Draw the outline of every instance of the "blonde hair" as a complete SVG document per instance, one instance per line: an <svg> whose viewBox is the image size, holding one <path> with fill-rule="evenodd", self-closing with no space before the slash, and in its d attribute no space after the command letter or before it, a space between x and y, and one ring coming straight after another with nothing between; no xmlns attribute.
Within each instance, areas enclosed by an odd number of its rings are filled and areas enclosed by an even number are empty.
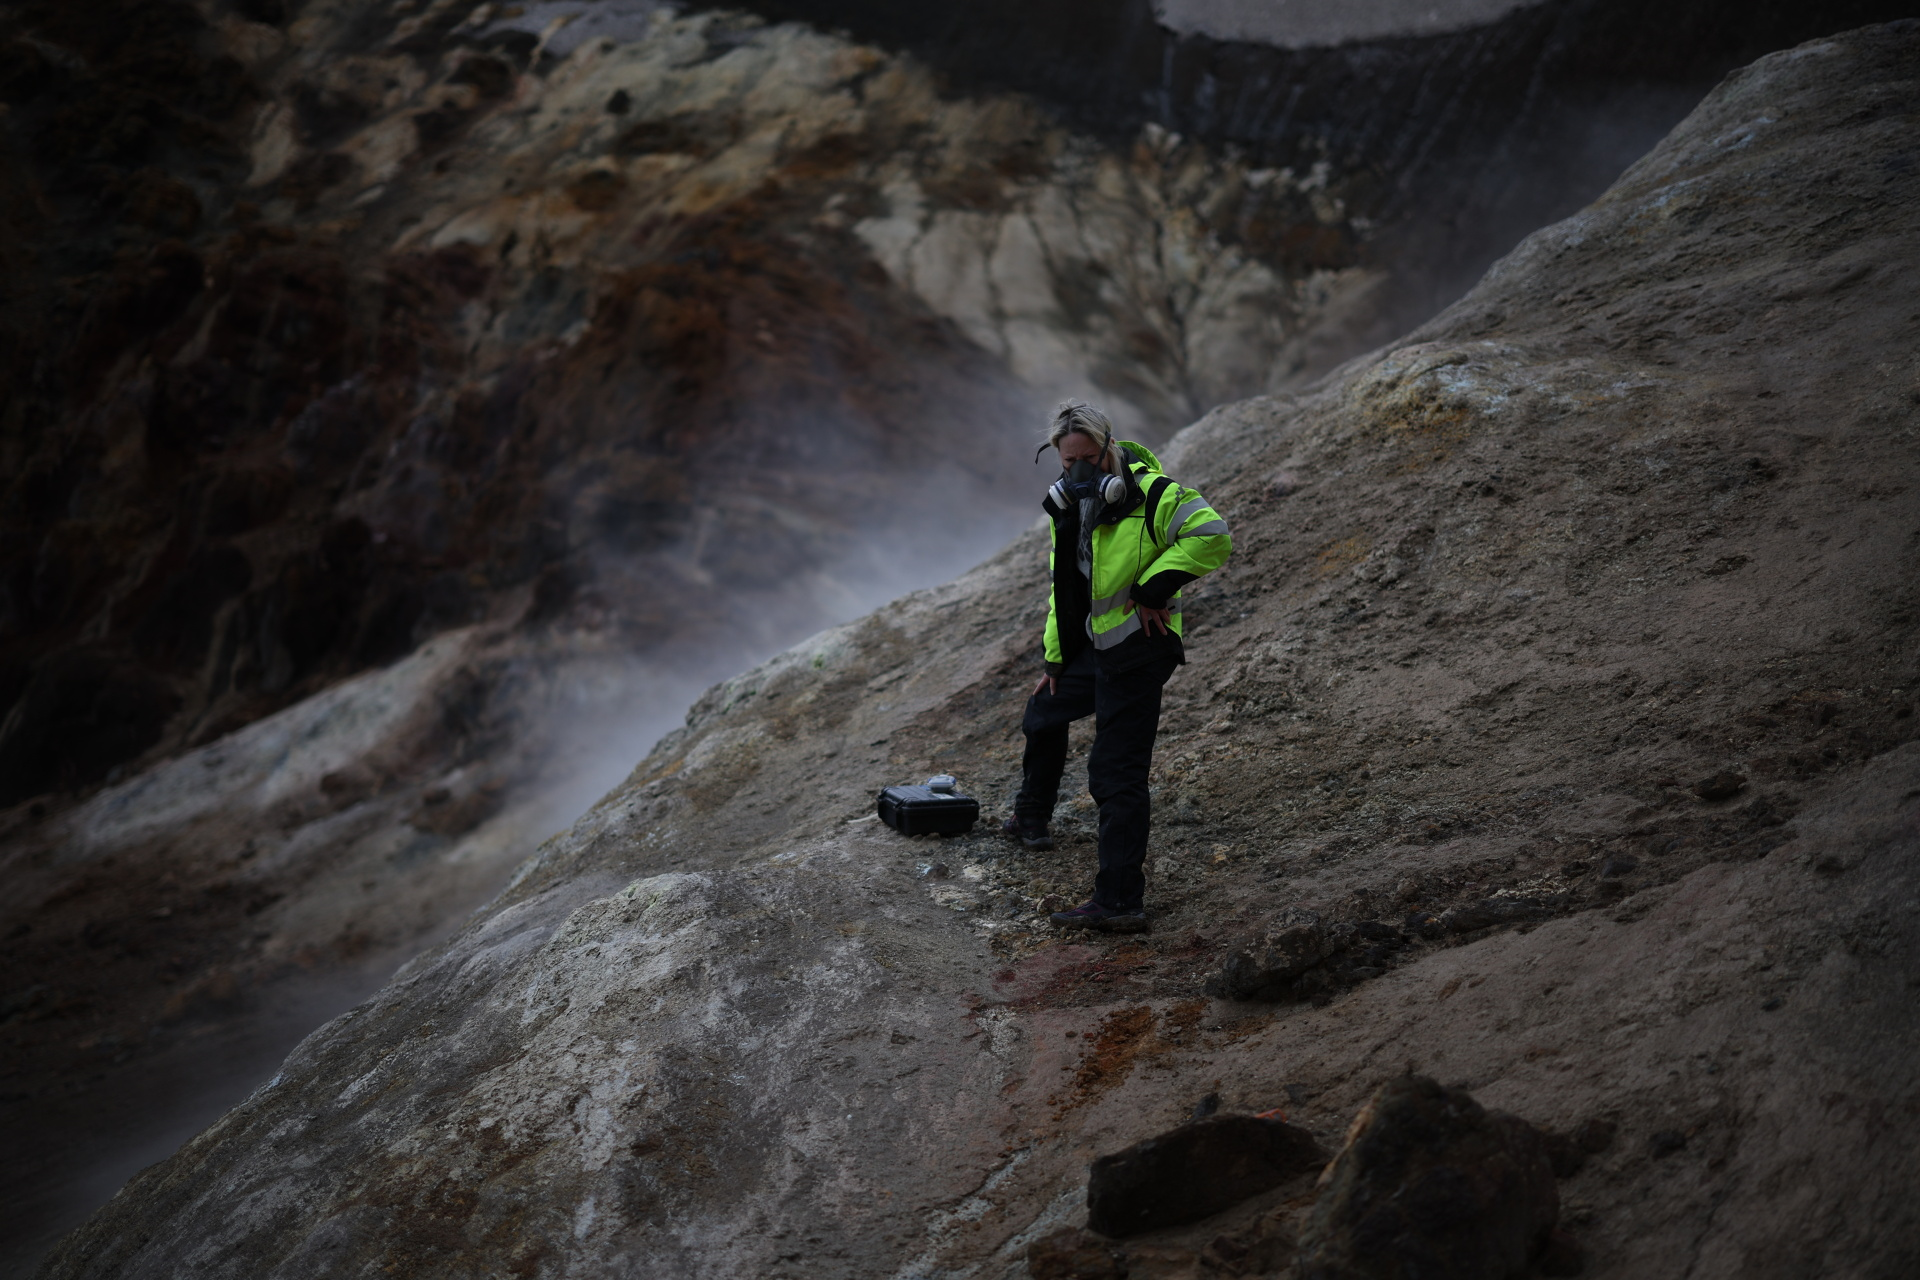
<svg viewBox="0 0 1920 1280"><path fill-rule="evenodd" d="M1083 401L1069 400L1059 405L1052 421L1047 440L1048 446L1057 448L1068 434L1081 433L1103 447L1109 470L1115 474L1126 474L1112 422L1101 409Z"/></svg>

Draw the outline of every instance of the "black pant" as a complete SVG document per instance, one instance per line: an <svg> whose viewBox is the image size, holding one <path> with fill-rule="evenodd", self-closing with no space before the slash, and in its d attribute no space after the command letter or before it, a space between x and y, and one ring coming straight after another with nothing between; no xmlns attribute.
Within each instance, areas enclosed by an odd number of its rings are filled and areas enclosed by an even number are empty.
<svg viewBox="0 0 1920 1280"><path fill-rule="evenodd" d="M1088 766L1089 791L1099 807L1099 866L1092 899L1109 910L1132 910L1142 907L1145 883L1143 869L1150 829L1149 773L1160 713L1162 688L1179 663L1172 655L1118 674L1101 670L1091 649L1082 651L1056 680L1056 693L1038 692L1028 701L1022 725L1026 739L1022 786L1014 802L1015 815L1022 820L1051 821L1068 752L1069 724L1090 714L1096 716L1096 735Z"/></svg>

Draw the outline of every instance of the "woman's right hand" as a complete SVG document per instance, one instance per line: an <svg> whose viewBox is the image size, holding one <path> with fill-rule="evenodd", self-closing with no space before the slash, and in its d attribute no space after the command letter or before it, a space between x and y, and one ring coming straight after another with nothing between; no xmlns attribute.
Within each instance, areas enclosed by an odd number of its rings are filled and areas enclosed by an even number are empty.
<svg viewBox="0 0 1920 1280"><path fill-rule="evenodd" d="M1057 694L1056 676L1051 675L1043 675L1033 690L1033 696L1037 696L1044 692L1050 695Z"/></svg>

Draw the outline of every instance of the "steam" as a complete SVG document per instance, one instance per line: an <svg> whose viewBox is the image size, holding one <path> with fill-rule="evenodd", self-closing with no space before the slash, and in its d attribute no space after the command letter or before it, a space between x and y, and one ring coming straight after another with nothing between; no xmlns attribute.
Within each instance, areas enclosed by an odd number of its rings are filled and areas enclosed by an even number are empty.
<svg viewBox="0 0 1920 1280"><path fill-rule="evenodd" d="M974 470L938 461L959 443L931 449L932 464L919 459L875 476L876 488L862 497L856 518L832 555L794 581L759 590L715 585L730 592L730 621L684 643L637 653L588 655L561 661L541 712L543 738L550 744L536 765L519 821L545 834L562 829L623 781L664 735L683 724L689 708L705 690L828 628L857 619L912 591L948 582L996 553L1030 524L1052 475L1021 454L1018 428L994 432L987 465ZM602 580L616 577L613 553L601 550ZM697 548L689 544L677 550L698 565ZM1043 422L1045 410L1036 405L1028 421ZM766 537L781 537L778 527L768 527Z"/></svg>

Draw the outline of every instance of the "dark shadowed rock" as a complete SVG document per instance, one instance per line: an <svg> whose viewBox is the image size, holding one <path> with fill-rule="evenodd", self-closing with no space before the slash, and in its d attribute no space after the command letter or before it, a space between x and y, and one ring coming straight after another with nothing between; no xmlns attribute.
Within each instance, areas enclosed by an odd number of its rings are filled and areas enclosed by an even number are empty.
<svg viewBox="0 0 1920 1280"><path fill-rule="evenodd" d="M1026 1251L1028 1274L1036 1280L1124 1280L1128 1273L1124 1258L1110 1243L1087 1231L1077 1228L1064 1228L1034 1241Z"/></svg>
<svg viewBox="0 0 1920 1280"><path fill-rule="evenodd" d="M1315 969L1335 953L1337 942L1315 912L1299 909L1287 911L1256 946L1228 953L1220 970L1207 984L1208 993L1230 999L1273 1001L1309 998L1327 984L1311 982Z"/></svg>
<svg viewBox="0 0 1920 1280"><path fill-rule="evenodd" d="M1577 1175L1584 1167L1588 1154L1575 1136L1557 1132L1543 1131L1550 1163L1555 1177L1565 1179Z"/></svg>
<svg viewBox="0 0 1920 1280"><path fill-rule="evenodd" d="M1648 1141L1648 1149L1656 1159L1668 1157L1684 1149L1688 1143L1685 1133L1676 1129L1663 1129L1652 1134Z"/></svg>
<svg viewBox="0 0 1920 1280"><path fill-rule="evenodd" d="M1106 1235L1120 1237L1200 1220L1256 1194L1322 1167L1327 1157L1306 1131L1281 1121L1243 1115L1220 1115L1193 1122L1093 1162L1088 1185L1089 1226Z"/></svg>
<svg viewBox="0 0 1920 1280"><path fill-rule="evenodd" d="M1407 1076L1383 1085L1355 1119L1347 1143L1325 1175L1322 1190L1302 1233L1299 1280L1496 1280L1523 1276L1539 1256L1558 1217L1559 1203L1546 1141L1538 1131L1514 1116L1484 1110L1464 1091L1447 1089L1427 1077Z"/></svg>
<svg viewBox="0 0 1920 1280"><path fill-rule="evenodd" d="M1702 779L1692 786L1693 794L1704 801L1717 802L1734 798L1747 784L1747 779L1738 773L1721 772Z"/></svg>
<svg viewBox="0 0 1920 1280"><path fill-rule="evenodd" d="M1585 1260L1577 1242L1572 1235L1561 1228L1555 1228L1549 1235L1547 1242L1537 1263L1539 1274L1546 1277L1569 1277L1583 1274Z"/></svg>

